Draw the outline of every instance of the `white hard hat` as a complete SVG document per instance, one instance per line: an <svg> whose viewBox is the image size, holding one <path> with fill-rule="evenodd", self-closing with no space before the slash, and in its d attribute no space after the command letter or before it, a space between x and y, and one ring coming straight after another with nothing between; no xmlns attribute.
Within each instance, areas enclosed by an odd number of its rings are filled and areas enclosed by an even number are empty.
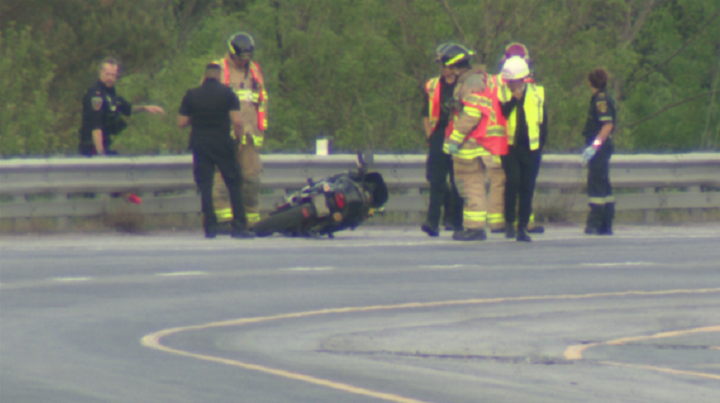
<svg viewBox="0 0 720 403"><path fill-rule="evenodd" d="M527 78L530 74L529 67L527 63L522 57L518 56L513 56L507 60L504 64L502 69L501 76L504 80L508 81L515 80L519 80Z"/></svg>

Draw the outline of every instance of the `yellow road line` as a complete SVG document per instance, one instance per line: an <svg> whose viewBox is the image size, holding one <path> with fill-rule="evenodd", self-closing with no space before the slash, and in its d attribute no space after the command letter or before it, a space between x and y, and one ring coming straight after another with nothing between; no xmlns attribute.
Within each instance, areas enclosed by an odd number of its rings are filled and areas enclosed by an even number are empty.
<svg viewBox="0 0 720 403"><path fill-rule="evenodd" d="M160 344L159 339L148 335L141 340L144 346L179 355L234 366L278 376L289 379L297 380L342 391L349 393L367 396L398 403L428 403L426 402L394 394L375 391L342 383L284 370L271 368L259 365L234 360L188 352L167 347Z"/></svg>
<svg viewBox="0 0 720 403"><path fill-rule="evenodd" d="M142 346L169 353L234 366L318 385L354 394L363 395L397 403L427 403L422 401L393 394L375 391L325 379L318 378L302 374L239 361L174 349L161 344L161 339L167 336L186 331L235 326L241 326L247 324L331 314L353 313L420 308L517 302L590 299L612 297L653 296L687 294L720 293L720 288L707 288L705 289L683 289L656 291L633 291L598 293L492 298L456 300L429 302L423 303L419 302L389 305L378 305L374 306L333 308L252 318L246 318L166 329L146 335L141 340Z"/></svg>
<svg viewBox="0 0 720 403"><path fill-rule="evenodd" d="M631 342L653 339L676 337L682 336L690 334L710 332L720 332L720 326L711 326L707 327L703 327L683 330L657 333L658 334L639 336L627 337L615 339L603 342L575 345L569 346L564 353L565 358L569 360L577 360L582 359L582 352L589 348L601 345L620 345Z"/></svg>

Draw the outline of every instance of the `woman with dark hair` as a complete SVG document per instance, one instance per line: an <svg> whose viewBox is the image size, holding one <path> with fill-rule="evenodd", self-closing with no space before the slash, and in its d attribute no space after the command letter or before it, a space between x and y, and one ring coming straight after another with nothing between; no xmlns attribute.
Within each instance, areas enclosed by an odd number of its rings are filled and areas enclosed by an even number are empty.
<svg viewBox="0 0 720 403"><path fill-rule="evenodd" d="M598 68L591 71L588 76L590 87L594 94L591 99L587 121L583 133L587 146L582 155L583 166L588 166L588 177L587 186L590 210L586 223L585 234L594 235L612 235L612 222L615 211L615 201L609 179L609 162L614 149L611 135L615 128L616 111L613 99L607 95L606 88L608 77L606 70Z"/></svg>

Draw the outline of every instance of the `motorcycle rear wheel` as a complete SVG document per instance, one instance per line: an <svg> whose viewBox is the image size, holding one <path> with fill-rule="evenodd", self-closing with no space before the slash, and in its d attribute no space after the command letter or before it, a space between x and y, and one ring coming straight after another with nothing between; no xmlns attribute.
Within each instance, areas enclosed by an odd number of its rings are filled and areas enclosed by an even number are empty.
<svg viewBox="0 0 720 403"><path fill-rule="evenodd" d="M315 216L315 210L312 204L307 203L281 211L275 213L257 223L253 226L253 230L258 237L266 237L278 232L285 232L298 229L302 226L304 222L310 218Z"/></svg>

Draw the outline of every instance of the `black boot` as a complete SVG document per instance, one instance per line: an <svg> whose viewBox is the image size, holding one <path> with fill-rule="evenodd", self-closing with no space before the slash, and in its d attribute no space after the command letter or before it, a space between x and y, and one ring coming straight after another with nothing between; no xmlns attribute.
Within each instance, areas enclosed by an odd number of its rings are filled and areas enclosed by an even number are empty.
<svg viewBox="0 0 720 403"><path fill-rule="evenodd" d="M601 230L600 235L613 235L612 226L612 222L614 218L615 214L615 203L607 203L604 208L602 218Z"/></svg>
<svg viewBox="0 0 720 403"><path fill-rule="evenodd" d="M517 234L516 241L521 242L531 242L532 240L528 234L527 235L527 230L524 228L519 228Z"/></svg>
<svg viewBox="0 0 720 403"><path fill-rule="evenodd" d="M515 238L516 234L515 228L513 223L506 223L505 226L505 236L508 240L509 239Z"/></svg>
<svg viewBox="0 0 720 403"><path fill-rule="evenodd" d="M453 235L453 240L462 241L484 241L487 237L484 229L467 229L462 231L455 231Z"/></svg>
<svg viewBox="0 0 720 403"><path fill-rule="evenodd" d="M216 227L216 233L222 235L231 235L233 231L232 226L232 222L230 221L226 221L222 222L219 222Z"/></svg>
<svg viewBox="0 0 720 403"><path fill-rule="evenodd" d="M421 230L426 233L431 237L438 237L439 235L439 230L437 226L434 226L427 222L426 222L421 225Z"/></svg>
<svg viewBox="0 0 720 403"><path fill-rule="evenodd" d="M604 207L603 205L591 204L589 205L591 209L588 214L586 226L584 233L590 235L597 235L601 234L602 230L602 222Z"/></svg>
<svg viewBox="0 0 720 403"><path fill-rule="evenodd" d="M208 220L207 216L203 215L203 225L205 234L205 238L209 239L213 239L216 238L218 232L216 220L212 219Z"/></svg>

